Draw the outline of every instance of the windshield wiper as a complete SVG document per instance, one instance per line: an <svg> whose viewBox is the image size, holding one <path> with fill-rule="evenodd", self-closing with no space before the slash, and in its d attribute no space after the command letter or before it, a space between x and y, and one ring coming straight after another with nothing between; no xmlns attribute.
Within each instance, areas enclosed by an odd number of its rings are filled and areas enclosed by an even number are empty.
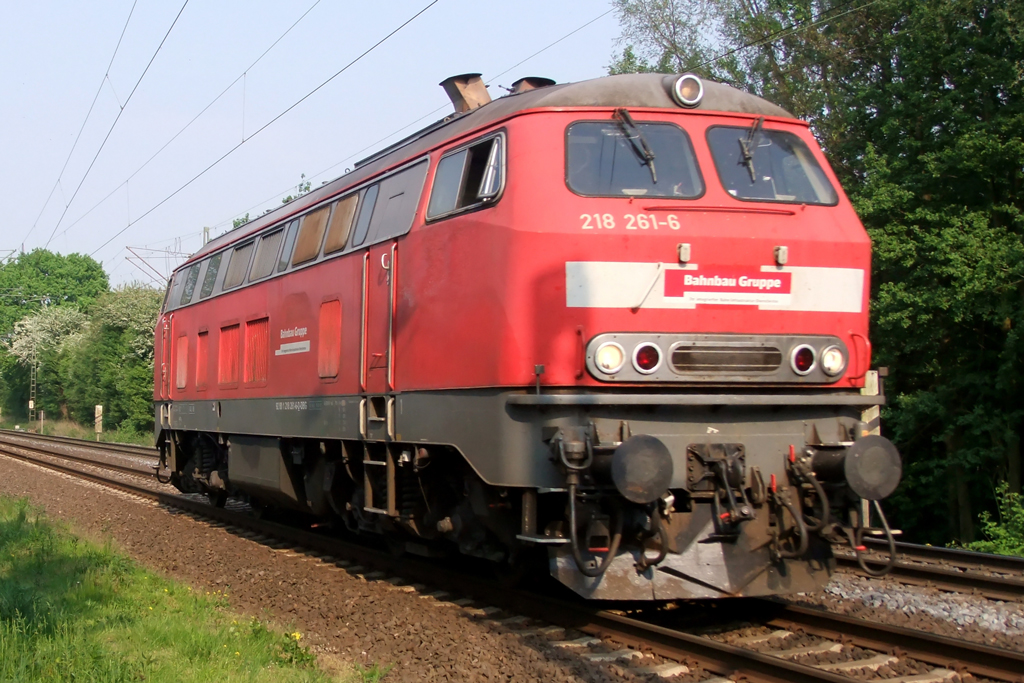
<svg viewBox="0 0 1024 683"><path fill-rule="evenodd" d="M759 132L764 121L764 117L758 117L752 125L748 133L747 139L738 138L742 156L741 163L748 169L752 183L756 182L756 176L753 163L754 153L756 149L756 139Z"/></svg>
<svg viewBox="0 0 1024 683"><path fill-rule="evenodd" d="M619 108L615 110L614 115L640 161L650 169L653 183L657 184L656 170L654 162L655 156L642 133L626 108Z"/></svg>

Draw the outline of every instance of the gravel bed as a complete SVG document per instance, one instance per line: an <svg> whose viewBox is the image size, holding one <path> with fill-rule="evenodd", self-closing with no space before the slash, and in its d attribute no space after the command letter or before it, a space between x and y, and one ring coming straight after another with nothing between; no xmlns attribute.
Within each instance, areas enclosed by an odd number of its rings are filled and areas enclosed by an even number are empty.
<svg viewBox="0 0 1024 683"><path fill-rule="evenodd" d="M284 628L301 631L326 667L343 670L353 662L368 665L377 662L395 666L387 681L529 681L561 683L661 680L654 676L637 675L618 665L585 662L574 652L551 647L547 638L523 637L489 619L473 616L461 609L438 607L436 602L401 590L385 582L368 581L305 555L276 550L150 502L19 461L0 457L0 493L28 497L52 517L68 521L79 534L101 542L110 540L142 564L201 590L225 592L234 610L268 619Z"/></svg>
<svg viewBox="0 0 1024 683"><path fill-rule="evenodd" d="M823 591L816 593L800 594L789 599L794 604L823 607L831 612L893 625L922 630L940 635L962 639L1017 651L1024 651L1024 604L993 600L967 594L945 592L932 588L904 585L890 579L872 579L845 572L837 572Z"/></svg>

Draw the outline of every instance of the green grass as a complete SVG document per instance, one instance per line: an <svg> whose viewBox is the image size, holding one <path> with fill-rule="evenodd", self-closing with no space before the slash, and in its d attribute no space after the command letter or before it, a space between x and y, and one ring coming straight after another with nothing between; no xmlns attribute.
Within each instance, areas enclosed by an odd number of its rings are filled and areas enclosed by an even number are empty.
<svg viewBox="0 0 1024 683"><path fill-rule="evenodd" d="M50 521L26 501L0 496L0 681L49 682L99 682L142 681L174 683L220 681L289 683L293 681L378 681L387 670L350 668L333 678L319 668L314 655L301 645L301 633L280 634L256 619L231 616L223 594L197 595L193 590L149 573L112 549L80 540Z"/></svg>
<svg viewBox="0 0 1024 683"><path fill-rule="evenodd" d="M84 439L92 441L96 440L96 435L93 426L84 426L67 420L57 421L45 420L42 434ZM153 432L142 433L128 430L116 430L104 431L100 436L100 441L110 443L117 443L148 446L153 446L155 439ZM17 425L23 430L38 429L38 420L30 425L27 420L14 420L4 417L0 422L0 429L13 429Z"/></svg>

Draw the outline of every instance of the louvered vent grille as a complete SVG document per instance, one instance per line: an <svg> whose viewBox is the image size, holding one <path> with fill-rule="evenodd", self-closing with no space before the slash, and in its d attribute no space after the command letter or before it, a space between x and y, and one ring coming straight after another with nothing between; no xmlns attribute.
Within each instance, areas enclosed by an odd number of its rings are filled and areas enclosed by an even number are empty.
<svg viewBox="0 0 1024 683"><path fill-rule="evenodd" d="M268 318L246 322L245 359L244 381L248 383L267 382L269 355L269 331Z"/></svg>
<svg viewBox="0 0 1024 683"><path fill-rule="evenodd" d="M218 384L233 384L238 382L238 367L239 325L236 324L222 328L219 339L218 362Z"/></svg>
<svg viewBox="0 0 1024 683"><path fill-rule="evenodd" d="M681 374L721 374L736 375L754 373L768 373L776 371L782 363L782 352L777 348L766 346L743 346L710 344L702 345L678 345L671 351L671 363L674 371Z"/></svg>

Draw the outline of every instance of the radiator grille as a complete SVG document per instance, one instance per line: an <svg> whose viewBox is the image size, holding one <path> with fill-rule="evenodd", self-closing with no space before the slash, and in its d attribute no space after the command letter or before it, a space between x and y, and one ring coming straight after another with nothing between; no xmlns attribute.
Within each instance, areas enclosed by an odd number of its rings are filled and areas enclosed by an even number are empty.
<svg viewBox="0 0 1024 683"><path fill-rule="evenodd" d="M723 374L734 375L754 373L768 373L776 371L782 363L782 353L778 348L767 346L743 346L712 344L676 346L671 353L671 364L674 371L681 374Z"/></svg>

